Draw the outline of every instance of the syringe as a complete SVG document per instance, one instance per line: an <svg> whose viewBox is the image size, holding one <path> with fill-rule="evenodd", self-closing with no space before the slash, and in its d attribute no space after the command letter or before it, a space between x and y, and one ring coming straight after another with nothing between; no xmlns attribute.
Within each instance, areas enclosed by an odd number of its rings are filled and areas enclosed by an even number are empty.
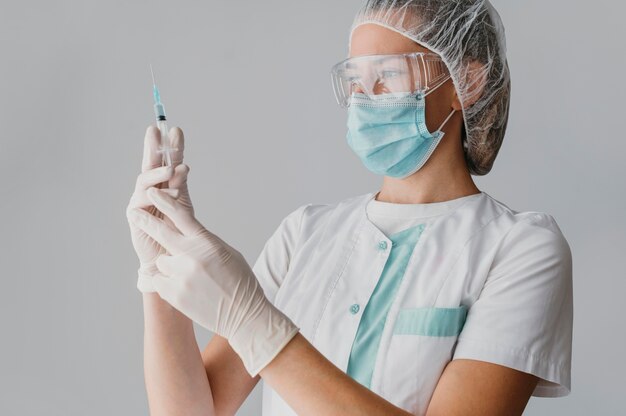
<svg viewBox="0 0 626 416"><path fill-rule="evenodd" d="M161 145L159 151L157 152L162 153L162 166L172 166L172 158L171 153L177 150L177 149L171 147L170 139L168 133L168 129L164 107L161 101L160 94L155 82L152 66L150 66L153 84L154 109L157 125L160 131L161 139Z"/></svg>

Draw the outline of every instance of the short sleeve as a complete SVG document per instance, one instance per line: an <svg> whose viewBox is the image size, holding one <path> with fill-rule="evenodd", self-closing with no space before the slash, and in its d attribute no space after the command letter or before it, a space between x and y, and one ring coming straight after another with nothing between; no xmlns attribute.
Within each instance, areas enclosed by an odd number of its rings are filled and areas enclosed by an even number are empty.
<svg viewBox="0 0 626 416"><path fill-rule="evenodd" d="M572 258L569 245L552 217L547 214L537 213L516 223L502 240L491 268L479 297L469 309L466 321L458 340L453 359L462 358L481 360L505 366L538 376L540 380L532 396L555 397L569 395L570 389L573 312L572 273Z"/></svg>
<svg viewBox="0 0 626 416"><path fill-rule="evenodd" d="M277 292L288 270L291 258L293 254L298 240L300 227L303 215L306 208L309 204L299 207L287 215L280 223L273 233L266 242L252 269L268 300L273 303Z"/></svg>

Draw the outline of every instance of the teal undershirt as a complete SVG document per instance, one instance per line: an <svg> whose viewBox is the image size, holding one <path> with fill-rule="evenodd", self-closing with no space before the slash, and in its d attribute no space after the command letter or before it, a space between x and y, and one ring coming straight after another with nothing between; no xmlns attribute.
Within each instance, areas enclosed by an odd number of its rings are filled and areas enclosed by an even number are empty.
<svg viewBox="0 0 626 416"><path fill-rule="evenodd" d="M377 353L388 312L404 274L410 257L417 242L426 224L420 224L388 236L392 243L385 266L374 290L363 312L352 347L348 363L347 374L369 389Z"/></svg>

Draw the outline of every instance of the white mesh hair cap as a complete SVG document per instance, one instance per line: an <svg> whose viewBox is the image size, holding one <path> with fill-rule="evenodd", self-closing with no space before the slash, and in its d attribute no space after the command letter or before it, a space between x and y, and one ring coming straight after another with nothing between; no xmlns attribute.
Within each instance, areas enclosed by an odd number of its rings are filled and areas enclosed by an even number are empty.
<svg viewBox="0 0 626 416"><path fill-rule="evenodd" d="M350 31L350 42L355 28L365 23L374 23L395 31L403 35L440 56L449 70L459 98L463 106L464 131L463 138L465 157L470 173L474 175L485 175L490 171L503 141L508 120L510 97L510 75L506 55L506 47L504 26L496 10L487 0L368 0L356 16Z"/></svg>

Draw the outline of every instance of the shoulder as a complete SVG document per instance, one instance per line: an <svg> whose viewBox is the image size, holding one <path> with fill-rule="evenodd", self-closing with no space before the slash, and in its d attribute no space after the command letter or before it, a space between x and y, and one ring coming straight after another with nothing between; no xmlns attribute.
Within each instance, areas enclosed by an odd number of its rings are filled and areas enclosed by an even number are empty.
<svg viewBox="0 0 626 416"><path fill-rule="evenodd" d="M565 242L565 238L554 216L548 213L539 211L519 211L511 208L507 205L484 192L484 203L493 207L493 211L498 212L498 215L507 219L503 222L507 224L508 228L508 233L517 233L534 234L536 233L549 235L552 232L553 238Z"/></svg>
<svg viewBox="0 0 626 416"><path fill-rule="evenodd" d="M550 238L563 244L567 243L561 229L553 215L545 212L537 211L518 211L510 208L503 203L488 195L488 199L499 206L505 214L512 218L512 226L510 232L529 235L543 235L547 238Z"/></svg>
<svg viewBox="0 0 626 416"><path fill-rule="evenodd" d="M346 215L350 212L357 212L356 208L365 201L369 194L356 195L339 201L322 203L307 203L301 204L291 210L284 216L275 232L276 235L288 236L293 239L297 239L302 233L309 233L313 230L319 229L333 218L338 218L346 220Z"/></svg>
<svg viewBox="0 0 626 416"><path fill-rule="evenodd" d="M304 231L318 229L334 221L345 222L352 215L358 215L360 207L364 207L367 200L372 194L368 193L355 196L351 196L337 201L325 202L309 203L299 206L296 210L289 214L290 217L299 218L299 223L300 229Z"/></svg>
<svg viewBox="0 0 626 416"><path fill-rule="evenodd" d="M501 224L506 224L501 235L494 260L494 267L501 263L519 262L518 267L524 267L522 263L542 265L546 267L558 264L571 268L571 250L567 240L553 215L545 212L535 211L517 211L487 195L489 203L496 205L501 212L502 219Z"/></svg>
<svg viewBox="0 0 626 416"><path fill-rule="evenodd" d="M470 199L456 209L449 215L443 217L434 224L435 231L440 238L454 242L461 247L465 247L472 255L476 255L476 250L484 255L500 248L504 245L515 245L522 240L527 242L540 241L549 241L553 245L561 249L568 248L567 242L554 217L548 213L536 211L520 211L514 209L483 191L481 196Z"/></svg>

